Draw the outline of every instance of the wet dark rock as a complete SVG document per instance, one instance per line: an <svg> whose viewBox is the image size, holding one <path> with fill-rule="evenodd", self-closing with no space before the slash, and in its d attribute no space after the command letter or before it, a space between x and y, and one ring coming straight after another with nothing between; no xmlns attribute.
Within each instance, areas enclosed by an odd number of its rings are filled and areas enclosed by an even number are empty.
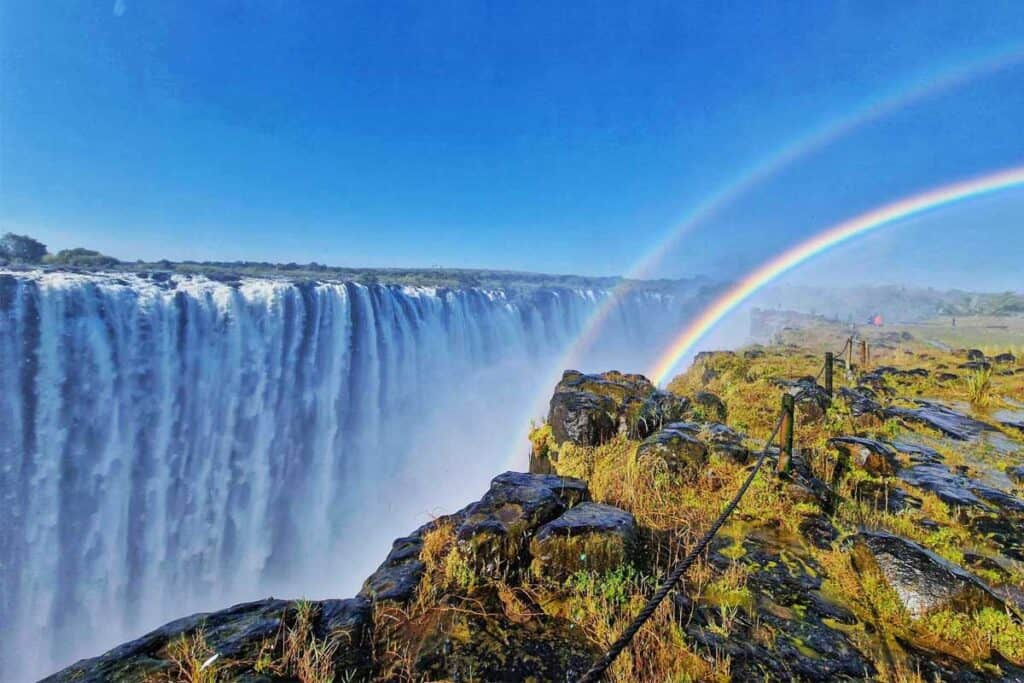
<svg viewBox="0 0 1024 683"><path fill-rule="evenodd" d="M590 570L602 573L630 564L635 556L638 540L638 527L632 514L613 506L591 502L583 502L567 511L557 518L543 525L535 534L530 544L530 553L533 558L531 565L531 573L536 576L563 580L579 570Z"/></svg>
<svg viewBox="0 0 1024 683"><path fill-rule="evenodd" d="M830 548L839 535L838 531L826 515L809 515L804 518L797 527L799 531L815 548L826 550Z"/></svg>
<svg viewBox="0 0 1024 683"><path fill-rule="evenodd" d="M411 599L416 590L426 567L419 559L420 552L422 548L422 538L415 536L396 539L388 556L376 571L364 581L359 595L375 602L385 602L406 603Z"/></svg>
<svg viewBox="0 0 1024 683"><path fill-rule="evenodd" d="M750 457L750 450L744 445L742 436L726 425L719 423L711 423L705 426L704 434L706 435L706 440L711 452L729 460L742 464L746 463Z"/></svg>
<svg viewBox="0 0 1024 683"><path fill-rule="evenodd" d="M668 425L642 442L636 452L637 462L643 467L656 467L661 462L670 472L677 473L698 468L706 463L708 455L708 447L696 436L699 432L699 427L693 423L677 422Z"/></svg>
<svg viewBox="0 0 1024 683"><path fill-rule="evenodd" d="M443 619L426 622L421 643L414 665L416 681L576 681L601 654L587 640L582 632L567 621L542 615L516 622L497 609L486 616L464 611L446 614Z"/></svg>
<svg viewBox="0 0 1024 683"><path fill-rule="evenodd" d="M958 365L958 369L975 370L986 370L991 369L991 363L986 360L973 360Z"/></svg>
<svg viewBox="0 0 1024 683"><path fill-rule="evenodd" d="M1006 468L1006 474L1011 481L1019 485L1024 485L1024 465L1019 466L1014 466Z"/></svg>
<svg viewBox="0 0 1024 683"><path fill-rule="evenodd" d="M1011 364L1016 362L1016 357L1011 353L1006 352L996 355L993 359L994 362L998 364Z"/></svg>
<svg viewBox="0 0 1024 683"><path fill-rule="evenodd" d="M902 470L898 476L907 483L920 489L934 493L944 502L951 505L985 507L981 499L976 496L968 486L970 481L966 476L954 474L946 466L936 463L925 463Z"/></svg>
<svg viewBox="0 0 1024 683"><path fill-rule="evenodd" d="M580 445L597 446L609 440L617 433L616 405L612 399L580 391L582 392L557 392L551 399L548 419L556 443L560 445L566 441Z"/></svg>
<svg viewBox="0 0 1024 683"><path fill-rule="evenodd" d="M976 515L968 521L968 526L973 532L986 539L998 547L1001 554L1009 558L1019 561L1024 561L1024 520L1000 514Z"/></svg>
<svg viewBox="0 0 1024 683"><path fill-rule="evenodd" d="M922 504L921 499L908 494L899 487L884 481L861 480L856 483L854 490L854 497L859 500L870 503L874 508L892 513L898 513L910 508L919 509Z"/></svg>
<svg viewBox="0 0 1024 683"><path fill-rule="evenodd" d="M688 399L656 388L649 380L641 375L621 373L614 371L591 375L572 370L565 372L556 387L550 403L548 419L555 442L559 445L567 441L580 445L595 446L606 442L617 434L625 434L633 438L644 438L665 423L681 419L691 406Z"/></svg>
<svg viewBox="0 0 1024 683"><path fill-rule="evenodd" d="M531 534L543 525L559 516L572 507L590 498L586 485L582 480L552 475L507 472L492 479L490 490L477 502L467 507L465 519L456 530L457 546L459 551L480 574L493 578L502 578L523 568L529 559L525 551Z"/></svg>
<svg viewBox="0 0 1024 683"><path fill-rule="evenodd" d="M689 399L664 390L655 390L646 398L629 398L620 409L618 432L634 439L644 439L667 423L683 419L689 410L691 405Z"/></svg>
<svg viewBox="0 0 1024 683"><path fill-rule="evenodd" d="M947 372L941 372L936 374L935 378L937 381L944 382L954 381L959 379L959 375L953 373Z"/></svg>
<svg viewBox="0 0 1024 683"><path fill-rule="evenodd" d="M752 615L742 609L733 617L730 631L726 636L720 628L721 610L714 603L694 602L681 592L673 596L676 618L682 623L689 639L710 654L730 656L733 680L781 680L830 681L840 679L864 679L874 674L874 668L842 631L826 624L825 619L848 625L858 623L853 614L824 598L819 591L821 585L820 570L809 559L793 556L783 547L764 540L749 538L742 542L744 554L739 560L749 569L747 585L753 596ZM709 559L717 571L725 571L734 562L715 551ZM774 633L773 643L767 644L756 636L758 626L768 626Z"/></svg>
<svg viewBox="0 0 1024 683"><path fill-rule="evenodd" d="M943 461L943 458L939 452L932 448L921 445L898 441L894 441L891 445L899 452L903 454L908 455L912 463L918 464L923 463L939 463Z"/></svg>
<svg viewBox="0 0 1024 683"><path fill-rule="evenodd" d="M882 366L873 370L869 375L883 376L890 376L898 378L905 378L909 379L918 378L926 378L931 374L928 370L924 368L901 369L893 366Z"/></svg>
<svg viewBox="0 0 1024 683"><path fill-rule="evenodd" d="M937 430L950 437L960 440L968 440L976 438L983 432L995 430L992 426L960 413L940 404L919 399L917 408L892 407L885 409L884 414L888 417L896 417L906 421L920 423Z"/></svg>
<svg viewBox="0 0 1024 683"><path fill-rule="evenodd" d="M830 438L828 444L842 453L856 466L876 476L887 476L895 474L901 466L895 449L887 443L865 438L850 436Z"/></svg>
<svg viewBox="0 0 1024 683"><path fill-rule="evenodd" d="M694 397L694 406L699 409L704 420L723 422L727 419L727 409L725 403L716 395L710 392L704 391L700 391Z"/></svg>
<svg viewBox="0 0 1024 683"><path fill-rule="evenodd" d="M991 589L975 576L917 544L901 537L886 533L862 531L857 536L857 541L864 545L888 583L896 592L907 611L915 618L936 610L945 608L971 610L984 606L1003 608L1003 602Z"/></svg>
<svg viewBox="0 0 1024 683"><path fill-rule="evenodd" d="M1001 564L996 559L966 550L963 555L965 564L970 567L976 570L983 570L1000 576L1006 578L1010 576L1009 571Z"/></svg>
<svg viewBox="0 0 1024 683"><path fill-rule="evenodd" d="M47 683L106 683L110 681L137 683L173 678L178 672L177 665L168 659L166 649L171 643L183 637L190 637L201 631L206 644L218 657L218 666L231 668L232 680L257 680L258 675L252 668L267 642L272 642L296 616L296 602L270 599L236 605L221 611L197 614L173 621L137 639L121 645L96 658L82 660L43 680ZM338 677L350 676L357 680L367 677L370 664L369 632L371 620L369 601L358 598L347 600L331 600L312 603L314 635L336 639L339 644L333 660Z"/></svg>
<svg viewBox="0 0 1024 683"><path fill-rule="evenodd" d="M790 389L789 393L793 395L796 406L796 421L800 424L809 424L821 420L831 404L831 399L823 387L817 384L813 378L808 377L797 381Z"/></svg>
<svg viewBox="0 0 1024 683"><path fill-rule="evenodd" d="M846 403L852 415L857 418L868 416L874 416L881 417L883 410L877 399L876 393L868 387L859 386L853 389L844 387L839 389L838 394L839 398Z"/></svg>
<svg viewBox="0 0 1024 683"><path fill-rule="evenodd" d="M977 349L969 349L966 353L967 361L976 361L985 360L985 355L981 350Z"/></svg>
<svg viewBox="0 0 1024 683"><path fill-rule="evenodd" d="M452 515L442 516L423 525L409 535L393 541L392 548L382 564L365 580L359 593L360 597L376 602L407 603L413 596L422 577L425 567L420 558L424 535L442 524L449 524L456 527L464 522L468 507Z"/></svg>

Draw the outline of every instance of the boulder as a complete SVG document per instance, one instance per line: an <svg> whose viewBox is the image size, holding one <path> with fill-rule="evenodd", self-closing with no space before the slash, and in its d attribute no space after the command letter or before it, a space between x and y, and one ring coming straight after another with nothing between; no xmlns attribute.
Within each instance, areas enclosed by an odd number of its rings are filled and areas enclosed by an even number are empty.
<svg viewBox="0 0 1024 683"><path fill-rule="evenodd" d="M690 407L688 399L657 388L642 375L628 374L611 371L599 374L586 374L573 370L565 372L556 387L550 403L548 419L555 443L559 445L567 441L579 445L596 446L606 442L618 433L634 438L645 438L665 423L681 419Z"/></svg>
<svg viewBox="0 0 1024 683"><path fill-rule="evenodd" d="M933 492L947 504L979 508L985 510L994 509L1001 512L1019 515L1024 514L1024 501L1006 492L964 475L954 473L942 464L934 463L924 463L901 471L899 475L902 480L916 487Z"/></svg>
<svg viewBox="0 0 1024 683"><path fill-rule="evenodd" d="M536 532L530 544L530 552L532 556L531 573L535 576L563 580L577 571L586 570L604 573L632 562L635 555L638 541L638 527L632 514L613 506L591 502L583 502L544 525Z"/></svg>
<svg viewBox="0 0 1024 683"><path fill-rule="evenodd" d="M745 608L737 610L727 633L720 627L722 608L714 599L695 601L683 590L673 594L674 615L689 642L711 657L729 657L732 681L804 681L871 680L875 672L869 660L843 630L858 623L855 615L824 597L821 592L821 570L810 557L796 557L786 548L753 537L741 541L741 557L737 560L721 555L722 543L714 542L708 560L717 572L727 571L738 561L748 573L746 588L751 598ZM771 629L772 639L769 644L757 634L763 628Z"/></svg>
<svg viewBox="0 0 1024 683"><path fill-rule="evenodd" d="M844 387L839 389L838 394L839 398L846 403L853 417L858 418L866 416L874 416L881 417L883 410L877 399L875 392L868 387L859 386L852 389Z"/></svg>
<svg viewBox="0 0 1024 683"><path fill-rule="evenodd" d="M993 359L994 362L998 364L1011 364L1016 363L1016 357L1011 353L1006 352L996 355Z"/></svg>
<svg viewBox="0 0 1024 683"><path fill-rule="evenodd" d="M694 405L699 411L704 420L723 422L727 419L727 409L725 404L722 399L713 393L705 391L700 391L694 397Z"/></svg>
<svg viewBox="0 0 1024 683"><path fill-rule="evenodd" d="M895 441L890 444L900 453L909 456L910 461L915 464L926 463L941 463L943 459L942 455L934 449L923 445L899 441Z"/></svg>
<svg viewBox="0 0 1024 683"><path fill-rule="evenodd" d="M966 353L967 361L978 361L985 360L985 354L981 350L977 349L969 349Z"/></svg>
<svg viewBox="0 0 1024 683"><path fill-rule="evenodd" d="M974 370L974 371L991 369L991 364L986 360L972 360L958 365L958 369Z"/></svg>
<svg viewBox="0 0 1024 683"><path fill-rule="evenodd" d="M519 572L528 562L527 546L530 536L543 525L559 516L572 507L590 498L586 485L582 480L552 475L507 472L493 479L489 491L477 502L467 508L465 519L456 531L457 548L473 569L486 577L501 578Z"/></svg>
<svg viewBox="0 0 1024 683"><path fill-rule="evenodd" d="M637 449L636 458L639 465L646 468L654 466L658 463L663 463L671 473L677 473L698 468L706 463L708 455L708 447L696 437L700 430L694 423L676 422L668 425L643 441Z"/></svg>
<svg viewBox="0 0 1024 683"><path fill-rule="evenodd" d="M824 388L816 383L812 377L803 378L792 385L789 391L794 397L796 409L796 421L800 424L810 424L821 420L831 404L831 400Z"/></svg>
<svg viewBox="0 0 1024 683"><path fill-rule="evenodd" d="M994 431L995 428L988 424L962 414L938 403L921 400L917 400L918 408L891 407L884 410L885 417L895 417L906 421L919 423L939 431L946 435L958 440L968 440L976 438L982 433L988 431Z"/></svg>
<svg viewBox="0 0 1024 683"><path fill-rule="evenodd" d="M555 393L551 400L548 419L555 442L559 445L567 441L579 445L597 446L613 438L618 429L617 408L612 399L582 391Z"/></svg>
<svg viewBox="0 0 1024 683"><path fill-rule="evenodd" d="M240 604L221 611L197 614L173 621L137 639L121 645L95 658L82 660L42 680L48 683L105 683L109 681L140 683L156 680L177 680L178 666L172 659L169 650L175 643L190 642L201 635L202 648L193 654L204 659L215 655L210 681L218 671L225 680L259 680L254 668L261 655L279 656L282 643L276 642L296 620L298 602L268 598L264 600ZM371 658L369 633L371 621L370 602L357 598L308 603L312 616L310 637L329 639L338 643L332 662L338 680L362 680L368 676Z"/></svg>
<svg viewBox="0 0 1024 683"><path fill-rule="evenodd" d="M705 425L703 432L711 452L740 464L744 464L750 459L750 451L744 444L743 436L724 424L715 422Z"/></svg>
<svg viewBox="0 0 1024 683"><path fill-rule="evenodd" d="M954 381L959 379L959 375L953 373L947 372L940 372L936 374L935 379L940 382L945 382Z"/></svg>
<svg viewBox="0 0 1024 683"><path fill-rule="evenodd" d="M440 517L423 525L409 535L395 540L389 553L382 564L363 583L359 596L374 602L386 602L400 604L408 603L414 595L425 570L425 566L420 559L424 535L442 524L459 525L464 521L469 507L452 515Z"/></svg>
<svg viewBox="0 0 1024 683"><path fill-rule="evenodd" d="M499 608L484 613L471 610L440 612L440 616L427 615L414 624L417 646L411 679L405 671L379 677L373 680L461 681L574 681L580 678L600 654L581 631L570 622L542 614L533 615L527 620L513 620Z"/></svg>
<svg viewBox="0 0 1024 683"><path fill-rule="evenodd" d="M1007 468L1006 471L1007 477L1015 484L1024 486L1024 465L1019 466L1012 466Z"/></svg>
<svg viewBox="0 0 1024 683"><path fill-rule="evenodd" d="M901 464L898 459L896 450L889 444L871 439L851 436L843 436L829 439L828 444L838 450L856 466L876 476L889 476L895 474L900 468Z"/></svg>
<svg viewBox="0 0 1024 683"><path fill-rule="evenodd" d="M936 610L947 608L963 610L972 610L988 606L1003 609L1003 601L978 578L934 553L907 539L883 532L861 531L855 540L866 549L888 584L894 589L903 605L911 616L917 618Z"/></svg>

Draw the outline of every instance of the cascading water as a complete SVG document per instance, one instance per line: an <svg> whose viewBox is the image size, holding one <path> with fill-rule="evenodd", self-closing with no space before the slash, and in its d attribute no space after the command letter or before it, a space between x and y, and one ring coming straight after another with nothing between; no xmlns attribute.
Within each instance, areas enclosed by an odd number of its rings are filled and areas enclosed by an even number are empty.
<svg viewBox="0 0 1024 683"><path fill-rule="evenodd" d="M477 495L521 442L525 464L524 418L538 392L551 388L550 366L608 292L542 288L523 294L473 289L450 290L332 282L300 283L262 278L222 284L202 277L0 272L0 499L7 518L0 527L0 680L26 680L135 636L171 618L268 595L348 597L384 556L392 538L419 524L430 511L453 510ZM593 362L636 369L690 310L680 296L640 291L626 295L611 317Z"/></svg>

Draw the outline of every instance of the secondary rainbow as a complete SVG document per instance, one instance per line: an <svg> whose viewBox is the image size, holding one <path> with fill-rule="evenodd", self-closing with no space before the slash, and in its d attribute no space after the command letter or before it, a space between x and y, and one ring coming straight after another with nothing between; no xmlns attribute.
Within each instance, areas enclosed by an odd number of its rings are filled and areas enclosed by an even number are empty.
<svg viewBox="0 0 1024 683"><path fill-rule="evenodd" d="M805 159L862 128L910 106L1018 65L1024 60L1024 47L1017 43L1004 50L932 74L926 78L903 84L886 95L872 98L845 115L836 118L779 148L738 175L732 183L711 194L690 210L684 219L679 223L626 273L626 278L601 301L557 364L559 368L574 367L598 338L605 322L623 296L635 286L634 280L648 278L680 241L694 229L717 215L751 190Z"/></svg>
<svg viewBox="0 0 1024 683"><path fill-rule="evenodd" d="M949 204L1024 185L1024 166L1018 166L990 174L943 186L887 204L835 225L780 254L746 276L717 299L696 318L672 343L650 371L649 375L656 384L662 384L676 365L694 348L695 344L721 320L743 302L767 284L812 258L834 247L871 231Z"/></svg>

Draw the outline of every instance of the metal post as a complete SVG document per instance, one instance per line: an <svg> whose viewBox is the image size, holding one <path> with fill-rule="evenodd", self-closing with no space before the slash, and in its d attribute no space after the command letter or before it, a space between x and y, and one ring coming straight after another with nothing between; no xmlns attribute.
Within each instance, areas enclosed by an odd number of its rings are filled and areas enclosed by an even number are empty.
<svg viewBox="0 0 1024 683"><path fill-rule="evenodd" d="M793 439L794 417L795 400L791 394L785 393L782 397L782 407L783 413L781 431L780 451L777 468L777 472L781 475L787 475L790 469L791 460L793 449Z"/></svg>
<svg viewBox="0 0 1024 683"><path fill-rule="evenodd" d="M824 379L825 385L825 390L830 400L833 396L833 369L834 357L833 352L826 352L825 357Z"/></svg>
<svg viewBox="0 0 1024 683"><path fill-rule="evenodd" d="M861 365L862 371L867 371L868 362L867 364L868 357L868 347L866 339L861 339L860 347Z"/></svg>

